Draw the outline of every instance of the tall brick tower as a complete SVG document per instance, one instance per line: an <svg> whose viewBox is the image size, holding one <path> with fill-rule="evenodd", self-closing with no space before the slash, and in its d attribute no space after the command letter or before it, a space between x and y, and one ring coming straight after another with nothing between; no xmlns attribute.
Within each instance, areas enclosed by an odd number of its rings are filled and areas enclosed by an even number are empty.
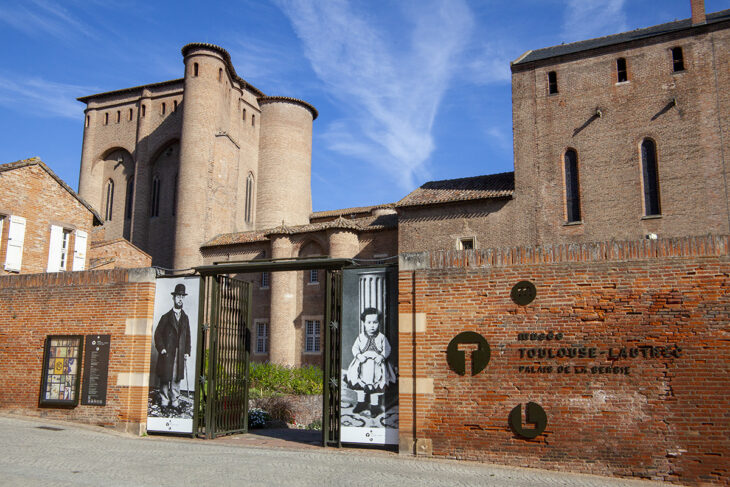
<svg viewBox="0 0 730 487"><path fill-rule="evenodd" d="M105 239L124 237L153 256L153 265L181 269L201 264L200 246L219 234L271 228L284 222L288 225L308 223L311 210L311 147L312 125L318 111L305 102L289 97L269 97L237 75L227 51L212 44L193 43L183 47L184 78L83 97L78 100L87 103L79 192L105 215Z"/></svg>
<svg viewBox="0 0 730 487"><path fill-rule="evenodd" d="M200 243L222 231L235 221L235 203L237 177L237 159L230 136L228 101L230 101L233 79L221 50L204 44L188 44L182 50L185 65L184 90L185 94L180 146L177 211L177 224L175 229L174 268L184 268L199 264L198 250ZM217 133L228 134L224 141L218 141ZM224 193L233 196L231 200L220 198Z"/></svg>

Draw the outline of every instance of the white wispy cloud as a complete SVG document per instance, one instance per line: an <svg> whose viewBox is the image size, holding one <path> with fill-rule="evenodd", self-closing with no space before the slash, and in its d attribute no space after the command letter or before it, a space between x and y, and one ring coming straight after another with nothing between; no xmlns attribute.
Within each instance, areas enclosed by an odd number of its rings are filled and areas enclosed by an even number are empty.
<svg viewBox="0 0 730 487"><path fill-rule="evenodd" d="M423 166L435 147L431 129L439 106L453 77L459 56L469 38L473 25L472 13L462 0L429 0L416 3L398 4L378 18L371 12L346 0L322 2L314 0L276 0L277 4L288 17L303 45L303 50L314 71L335 101L345 107L349 116L333 123L327 128L324 136L331 149L340 153L361 158L385 171L406 189L413 187L417 170L423 178Z"/></svg>
<svg viewBox="0 0 730 487"><path fill-rule="evenodd" d="M0 105L15 110L41 117L59 117L77 119L83 118L83 105L74 99L99 90L92 87L59 83L37 78L18 76L9 76L0 74Z"/></svg>
<svg viewBox="0 0 730 487"><path fill-rule="evenodd" d="M68 41L76 37L98 38L97 34L94 29L78 18L61 5L52 3L45 0L32 0L28 1L11 1L0 6L0 23L5 23L11 27L22 32L27 35L33 37L51 36L63 41Z"/></svg>
<svg viewBox="0 0 730 487"><path fill-rule="evenodd" d="M510 61L515 57L513 52L506 48L502 45L494 42L482 42L470 49L467 58L464 63L464 76L471 82L480 85L484 85L492 83L502 83L511 81Z"/></svg>
<svg viewBox="0 0 730 487"><path fill-rule="evenodd" d="M502 126L495 126L497 125L488 127L484 130L485 135L491 138L500 148L505 149L510 148L512 144L511 134L507 134Z"/></svg>
<svg viewBox="0 0 730 487"><path fill-rule="evenodd" d="M238 75L262 89L269 95L276 95L284 93L302 93L309 90L303 89L302 82L311 86L312 82L302 73L308 70L306 60L302 59L299 52L290 48L285 41L275 38L260 39L252 35L239 35L234 42L227 47L237 71ZM296 72L302 75L297 77Z"/></svg>
<svg viewBox="0 0 730 487"><path fill-rule="evenodd" d="M603 36L627 30L627 22L626 15L623 9L625 0L568 0L563 27L563 35L566 42L570 42Z"/></svg>

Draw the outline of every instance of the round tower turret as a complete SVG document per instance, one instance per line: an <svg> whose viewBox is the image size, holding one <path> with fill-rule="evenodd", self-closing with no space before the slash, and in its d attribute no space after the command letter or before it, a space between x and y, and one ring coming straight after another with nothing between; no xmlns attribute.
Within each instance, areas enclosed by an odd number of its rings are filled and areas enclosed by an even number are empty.
<svg viewBox="0 0 730 487"><path fill-rule="evenodd" d="M211 44L193 43L182 47L185 67L182 122L177 192L176 222L173 267L178 268L187 268L201 263L199 247L211 235L207 235L208 205L207 197L208 173L209 165L215 156L215 135L219 127L219 115L222 108L222 100L230 86L229 75L230 57L224 49Z"/></svg>
<svg viewBox="0 0 730 487"><path fill-rule="evenodd" d="M261 111L261 125L259 139L259 164L257 188L256 225L258 229L272 228L282 224L291 225L307 224L312 210L311 195L311 168L312 122L317 116L317 110L307 103L296 99L285 97L263 97L258 99Z"/></svg>

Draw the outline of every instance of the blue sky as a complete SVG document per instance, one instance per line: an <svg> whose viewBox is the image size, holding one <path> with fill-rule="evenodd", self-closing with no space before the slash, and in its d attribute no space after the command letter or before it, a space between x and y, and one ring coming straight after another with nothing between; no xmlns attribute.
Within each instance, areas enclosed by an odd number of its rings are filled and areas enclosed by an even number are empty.
<svg viewBox="0 0 730 487"><path fill-rule="evenodd" d="M313 207L314 211L394 202L425 181L503 172L513 169L511 102L509 63L525 51L648 26L690 17L690 0L537 0L491 1L447 0L349 1L345 0L197 1L67 0L61 3L44 0L0 0L0 41L4 45L0 73L0 161L4 163L38 155L73 188L77 187L83 128L83 104L74 99L79 96L182 77L181 47L188 42L210 42L228 49L238 74L267 94L297 97L313 104L321 114L314 124L312 167ZM707 13L730 8L730 0L706 0Z"/></svg>

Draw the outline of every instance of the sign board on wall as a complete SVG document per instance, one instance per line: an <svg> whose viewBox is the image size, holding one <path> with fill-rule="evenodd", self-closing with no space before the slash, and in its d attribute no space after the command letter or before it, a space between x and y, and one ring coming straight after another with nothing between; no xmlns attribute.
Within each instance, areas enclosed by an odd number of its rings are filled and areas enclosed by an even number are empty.
<svg viewBox="0 0 730 487"><path fill-rule="evenodd" d="M46 338L44 353L39 407L73 408L78 404L80 375L80 367L83 345L83 335L51 335Z"/></svg>
<svg viewBox="0 0 730 487"><path fill-rule="evenodd" d="M106 398L111 335L86 335L85 355L83 371L84 375L82 385L82 405L93 405L102 406L106 405Z"/></svg>
<svg viewBox="0 0 730 487"><path fill-rule="evenodd" d="M196 377L195 371L197 343L200 278L196 277L157 278L153 322L148 404L147 431L152 432L179 433L192 434Z"/></svg>
<svg viewBox="0 0 730 487"><path fill-rule="evenodd" d="M398 421L397 336L397 290L396 273L387 267L362 269L347 269L343 271L343 320L341 334L342 365L341 388L341 443L374 444L385 445L398 443Z"/></svg>

